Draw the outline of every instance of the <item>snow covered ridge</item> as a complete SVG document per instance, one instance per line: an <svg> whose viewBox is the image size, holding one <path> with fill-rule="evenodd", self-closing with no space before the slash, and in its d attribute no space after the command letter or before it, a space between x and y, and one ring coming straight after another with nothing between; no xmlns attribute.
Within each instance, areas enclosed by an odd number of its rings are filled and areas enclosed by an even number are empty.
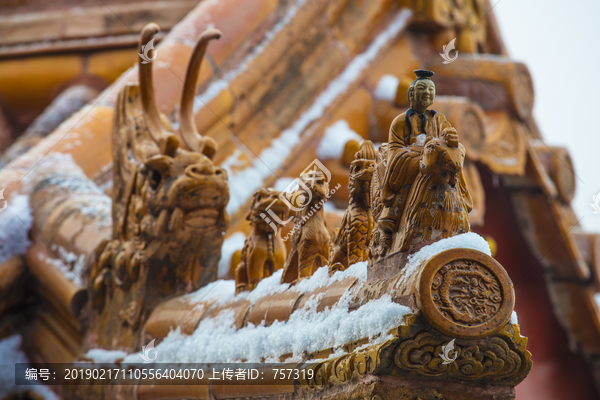
<svg viewBox="0 0 600 400"><path fill-rule="evenodd" d="M411 312L409 308L392 302L389 295L368 303L353 312L348 311L350 295L345 295L335 306L320 313L316 312L317 299L313 299L305 308L295 311L286 322L277 321L267 327L250 325L239 330L235 329L233 312L224 313L213 319L203 320L191 336L182 335L179 330L170 333L156 348L158 355L157 362L237 362L241 361L254 362L280 362L281 355L291 355L286 361L302 361L306 354L329 348L335 348L362 338L374 338L402 324L403 317ZM126 357L125 362L139 362L139 355L133 354Z"/></svg>
<svg viewBox="0 0 600 400"><path fill-rule="evenodd" d="M331 357L339 356L343 345L367 337L371 345L388 339L390 331L404 323L404 317L412 312L410 308L394 303L388 294L370 301L350 313L349 306L355 290L348 290L335 305L317 313L317 305L324 294L315 295L308 299L306 306L293 312L287 321L277 321L267 327L262 323L257 326L251 324L238 330L235 326L233 310L222 312L215 317L201 320L193 334L185 335L178 329L171 332L156 348L158 355L157 362L192 362L196 363L227 362L278 362L283 355L291 362L301 362L308 354L329 348L338 349ZM345 271L336 273L330 278L327 267L322 267L311 277L302 280L292 287L288 284L280 284L282 270L277 271L274 275L261 281L253 291L235 295L235 282L222 280L214 282L186 296L189 302L199 307L208 300L216 300L216 305L224 305L240 299L247 299L253 304L266 296L291 290L304 294L309 294L320 288L329 286L348 277L357 277L359 285L367 280L367 264L363 262L353 265ZM415 272L418 266L443 251L455 248L475 249L489 255L490 251L486 240L474 233L467 233L440 241L425 247L411 257L405 270ZM138 354L129 354L124 362L139 362Z"/></svg>
<svg viewBox="0 0 600 400"><path fill-rule="evenodd" d="M183 335L179 329L172 331L156 348L159 362L279 362L282 355L290 355L288 361L300 361L309 353L328 348L335 348L362 338L386 340L388 331L402 324L404 316L412 312L409 308L392 302L389 295L369 303L349 313L349 305L352 294L349 290L336 305L321 312L316 311L318 303L324 294L311 297L305 307L292 313L288 321L277 321L269 326L251 324L239 330L235 327L233 311L220 313L217 317L202 320L192 335ZM311 277L302 280L291 288L289 284L280 284L282 270L277 271L274 275L261 281L253 291L235 295L235 281L216 281L186 296L192 304L217 299L217 304L226 304L239 299L247 299L253 304L265 296L290 290L305 294L350 277L355 277L362 282L366 281L367 267L365 262L354 264L345 271L329 276L328 267L322 267ZM138 354L129 354L124 362L139 362Z"/></svg>
<svg viewBox="0 0 600 400"><path fill-rule="evenodd" d="M300 361L309 353L329 348L337 348L361 338L379 339L387 339L387 332L403 323L403 317L412 312L409 308L392 302L390 296L385 296L364 305L357 310L349 312L351 293L349 290L336 305L321 312L316 311L318 303L323 294L311 298L305 307L292 313L288 321L277 321L269 326L251 324L239 330L235 328L233 311L224 312L213 318L202 320L192 335L182 335L179 329L172 331L156 348L158 355L157 362L279 362L281 356L289 355L287 361ZM289 284L279 284L282 270L278 270L273 276L262 281L253 292L234 295L235 286L233 281L218 281L188 296L192 299L206 299L210 296L219 297L219 302L225 303L240 298L246 298L254 302L267 295L288 290ZM310 278L302 280L291 289L307 293L353 275L363 282L366 278L366 262L352 265L347 271L336 273L333 277L329 277L327 267L322 267ZM131 354L125 358L125 362L139 362L139 355Z"/></svg>

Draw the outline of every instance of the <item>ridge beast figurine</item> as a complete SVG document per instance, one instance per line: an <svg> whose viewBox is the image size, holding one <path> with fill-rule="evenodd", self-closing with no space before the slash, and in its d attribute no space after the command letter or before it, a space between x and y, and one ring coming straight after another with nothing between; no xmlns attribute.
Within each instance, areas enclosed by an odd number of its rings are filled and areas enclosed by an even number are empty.
<svg viewBox="0 0 600 400"><path fill-rule="evenodd" d="M253 290L261 280L272 275L277 270L284 266L287 251L278 226L266 216L267 209L271 211L281 220L286 220L290 208L280 199L281 192L268 188L261 188L254 193L250 212L246 219L250 221L251 231L244 244L241 255L241 260L235 269L236 289L238 293L244 291Z"/></svg>
<svg viewBox="0 0 600 400"><path fill-rule="evenodd" d="M368 260L367 251L373 227L373 218L371 210L371 182L373 175L376 152L371 141L365 139L355 156L355 160L351 162L348 187L349 191L349 205L343 216L340 227L335 230L331 239L329 264L331 273L340 270L344 270L354 263Z"/></svg>
<svg viewBox="0 0 600 400"><path fill-rule="evenodd" d="M136 350L141 340L141 328L153 306L167 297L197 289L217 279L217 266L228 220L225 207L229 199L229 190L225 171L215 166L211 159L216 149L214 140L200 136L196 130L192 113L194 95L201 62L209 41L220 37L220 31L210 29L201 34L191 56L185 79L179 115L183 148L165 116L158 111L152 81L152 64L139 63L139 84L128 84L119 94L115 110L112 132L113 171L114 180L112 213L113 229L111 240L101 243L96 250L91 273L91 292L92 312L90 328L97 345L106 348L114 348L113 338L119 337L119 348ZM141 33L140 46L146 43L158 32L157 24L148 24Z"/></svg>
<svg viewBox="0 0 600 400"><path fill-rule="evenodd" d="M281 283L293 283L303 278L312 276L317 269L328 264L330 234L327 229L323 205L327 199L329 187L325 174L319 170L302 173L299 179L311 191L309 199L295 215L296 225L300 229L294 229L291 239L291 250L285 262Z"/></svg>

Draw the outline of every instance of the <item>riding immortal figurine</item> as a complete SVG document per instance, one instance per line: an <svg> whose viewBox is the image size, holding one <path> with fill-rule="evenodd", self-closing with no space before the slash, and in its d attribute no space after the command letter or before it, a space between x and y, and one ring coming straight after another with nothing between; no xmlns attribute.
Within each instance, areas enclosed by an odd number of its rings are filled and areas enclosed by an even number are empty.
<svg viewBox="0 0 600 400"><path fill-rule="evenodd" d="M386 159L385 173L374 189L379 197L377 201L384 206L375 225L371 247L372 258L376 260L392 252L403 251L412 251L440 238L444 238L470 231L468 213L472 207L472 201L462 171L466 149L459 142L457 133L443 115L427 108L433 104L435 97L435 86L431 78L435 73L427 70L415 70L416 78L408 88L409 109L395 118L391 124Z"/></svg>

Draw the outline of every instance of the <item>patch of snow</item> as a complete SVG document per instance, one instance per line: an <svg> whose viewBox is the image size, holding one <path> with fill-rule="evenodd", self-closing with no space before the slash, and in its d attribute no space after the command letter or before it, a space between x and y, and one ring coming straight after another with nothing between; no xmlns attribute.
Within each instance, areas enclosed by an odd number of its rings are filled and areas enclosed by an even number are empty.
<svg viewBox="0 0 600 400"><path fill-rule="evenodd" d="M96 195L92 198L81 199L79 211L89 220L94 220L96 223L96 229L99 231L107 227L112 227L112 217L111 213L112 205L112 199L103 192L106 190L99 187L101 194ZM112 188L112 178L109 182Z"/></svg>
<svg viewBox="0 0 600 400"><path fill-rule="evenodd" d="M280 284L283 269L277 271L271 276L260 281L254 290L250 292L244 292L231 299L225 299L221 302L227 302L241 298L247 299L253 304L265 296L289 290L297 291L302 294L314 291L322 287L330 285L349 277L355 277L360 281L366 280L367 272L367 262L361 262L353 265L344 271L339 271L330 277L328 267L326 266L320 268L310 277L301 280L291 288L289 284Z"/></svg>
<svg viewBox="0 0 600 400"><path fill-rule="evenodd" d="M78 194L83 195L79 209L80 214L87 220L93 220L99 230L112 225L111 209L112 205L111 198L91 180L87 177L83 170L76 164L70 154L52 153L39 161L35 168L35 172L25 176L23 180L24 191L29 194L40 184L45 185L45 195L50 199L60 197L71 197Z"/></svg>
<svg viewBox="0 0 600 400"><path fill-rule="evenodd" d="M112 160L102 167L99 174L97 175L104 175L112 172L114 165L114 164Z"/></svg>
<svg viewBox="0 0 600 400"><path fill-rule="evenodd" d="M396 97L396 93L398 88L399 83L399 79L392 75L385 75L380 78L377 84L374 94L375 99L379 100L394 101Z"/></svg>
<svg viewBox="0 0 600 400"><path fill-rule="evenodd" d="M98 187L105 193L110 189L112 189L113 185L113 178L111 178L105 182Z"/></svg>
<svg viewBox="0 0 600 400"><path fill-rule="evenodd" d="M243 153L239 148L235 150L233 154L221 163L220 166L221 167L227 170L228 172L233 169L243 167L244 165L241 159L243 155Z"/></svg>
<svg viewBox="0 0 600 400"><path fill-rule="evenodd" d="M282 132L279 137L272 141L270 147L263 149L259 156L254 159L252 166L241 171L231 171L226 168L229 178L229 186L235 190L232 194L226 210L233 215L252 195L254 191L264 185L264 180L270 176L281 167L293 149L300 141L301 135L308 129L311 124L321 118L329 106L349 89L352 84L360 77L363 70L367 68L387 43L398 35L407 25L411 13L407 8L399 12L388 26L375 38L366 51L356 56L348 65L327 87L314 101L311 105L295 122L292 126ZM231 157L238 159L240 155L234 153ZM227 159L224 164L229 165Z"/></svg>
<svg viewBox="0 0 600 400"><path fill-rule="evenodd" d="M332 202L325 202L323 206L325 212L328 213L336 214L342 218L346 210L337 208Z"/></svg>
<svg viewBox="0 0 600 400"><path fill-rule="evenodd" d="M598 308L600 309L600 293L595 293L594 295L594 299Z"/></svg>
<svg viewBox="0 0 600 400"><path fill-rule="evenodd" d="M47 263L53 266L58 270L69 280L77 285L84 285L81 275L75 272L60 259L52 257L39 253L38 258L39 260Z"/></svg>
<svg viewBox="0 0 600 400"><path fill-rule="evenodd" d="M503 165L510 166L514 166L518 164L518 160L515 158L501 158L490 154L486 155L495 162Z"/></svg>
<svg viewBox="0 0 600 400"><path fill-rule="evenodd" d="M241 159L243 152L239 149L235 149L237 150L220 165L227 173L228 177L230 194L230 199L226 207L227 213L232 214L242 207L246 201L258 188L262 186L263 175L269 175L263 171L262 175L257 169L252 167L241 170L238 169L243 166ZM258 186L256 182L262 182Z"/></svg>
<svg viewBox="0 0 600 400"><path fill-rule="evenodd" d="M278 191L285 191L290 192L290 190L285 190L296 181L296 179L288 177L284 177L276 180L276 181L273 188Z"/></svg>
<svg viewBox="0 0 600 400"><path fill-rule="evenodd" d="M40 160L32 159L31 162L37 162L35 169L35 173L27 174L23 179L23 186L27 188L26 192L32 191L41 182L47 180L54 188L54 192L47 192L49 196L65 192L74 193L97 194L102 196L106 196L100 188L91 180L87 176L81 167L75 163L71 154L56 153L52 153Z"/></svg>
<svg viewBox="0 0 600 400"><path fill-rule="evenodd" d="M218 267L218 277L221 278L227 276L229 272L232 258L235 251L240 250L243 248L246 237L242 232L236 232L236 233L225 239L222 246L221 251L221 256Z"/></svg>
<svg viewBox="0 0 600 400"><path fill-rule="evenodd" d="M91 359L96 363L115 363L117 359L122 359L127 356L127 352L120 350L108 350L97 348L93 349L90 349L83 357Z"/></svg>
<svg viewBox="0 0 600 400"><path fill-rule="evenodd" d="M518 317L516 311L513 310L510 321L512 325L513 324L517 325L519 324L518 319Z"/></svg>
<svg viewBox="0 0 600 400"><path fill-rule="evenodd" d="M64 194L76 194L97 195L99 199L108 200L110 203L110 198L91 180L87 177L83 171L72 160L67 165L63 166L59 169L54 168L53 170L39 173L33 182L37 184L44 182L45 185L51 186L52 192L46 189L46 193L50 196Z"/></svg>
<svg viewBox="0 0 600 400"><path fill-rule="evenodd" d="M8 398L9 394L23 393L28 390L32 390L38 394L44 399L49 400L58 400L58 397L50 389L45 386L40 385L22 386L15 385L15 364L20 363L29 363L29 361L24 353L20 349L22 339L20 335L14 335L0 341L0 398Z"/></svg>
<svg viewBox="0 0 600 400"><path fill-rule="evenodd" d="M0 264L15 256L19 256L24 254L31 244L28 234L33 222L32 214L29 205L29 196L19 194L7 199L6 208L0 214ZM4 206L4 202L0 202L2 206Z"/></svg>
<svg viewBox="0 0 600 400"><path fill-rule="evenodd" d="M182 335L179 330L171 332L156 348L159 362L262 362L279 362L281 355L292 354L288 362L301 361L305 354L329 348L335 348L362 338L374 338L403 323L403 317L410 312L410 308L392 302L389 295L368 303L353 312L348 311L350 296L345 295L336 305L321 312L316 312L317 301L309 301L306 308L294 311L287 322L277 321L268 327L250 325L239 330L235 328L233 312L225 312L215 318L203 320L191 336ZM127 356L126 361L137 362L137 354Z"/></svg>
<svg viewBox="0 0 600 400"><path fill-rule="evenodd" d="M232 298L235 294L235 280L217 280L219 281L212 282L194 292L188 294L184 296L189 302L193 304L212 299Z"/></svg>
<svg viewBox="0 0 600 400"><path fill-rule="evenodd" d="M245 64L242 64L235 69L227 73L223 78L211 83L205 91L201 94L196 96L194 100L193 108L194 114L198 113L205 106L222 92L227 89L231 81L241 72L245 69ZM244 65L244 69L240 67Z"/></svg>
<svg viewBox="0 0 600 400"><path fill-rule="evenodd" d="M73 253L66 250L62 246L53 245L52 250L56 252L68 265L65 265L61 263L63 267L68 268L69 272L70 273L66 274L69 279L76 283L81 284L79 277L81 277L83 273L84 268L85 254L80 254L79 256ZM75 275L76 279L72 279Z"/></svg>
<svg viewBox="0 0 600 400"><path fill-rule="evenodd" d="M346 143L351 140L355 140L359 142L363 142L363 138L350 128L349 124L344 120L339 120L327 128L323 137L316 151L316 154L319 160L336 159L341 159Z"/></svg>
<svg viewBox="0 0 600 400"><path fill-rule="evenodd" d="M422 248L418 251L408 257L408 262L402 271L402 278L397 284L404 283L405 279L414 273L419 266L438 254L444 251L457 248L464 248L476 250L491 256L491 252L488 242L481 236L473 232L467 232L462 234L443 239Z"/></svg>

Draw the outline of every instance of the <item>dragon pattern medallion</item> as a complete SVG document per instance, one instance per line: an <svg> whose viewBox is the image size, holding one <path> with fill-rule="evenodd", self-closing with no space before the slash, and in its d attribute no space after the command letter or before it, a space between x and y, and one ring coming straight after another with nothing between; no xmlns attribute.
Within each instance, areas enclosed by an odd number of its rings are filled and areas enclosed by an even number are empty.
<svg viewBox="0 0 600 400"><path fill-rule="evenodd" d="M443 266L433 278L432 287L432 296L435 305L442 314L460 324L473 325L482 323L493 317L499 310L502 304L502 295L500 285L497 278L483 265L469 260L459 260Z"/></svg>

